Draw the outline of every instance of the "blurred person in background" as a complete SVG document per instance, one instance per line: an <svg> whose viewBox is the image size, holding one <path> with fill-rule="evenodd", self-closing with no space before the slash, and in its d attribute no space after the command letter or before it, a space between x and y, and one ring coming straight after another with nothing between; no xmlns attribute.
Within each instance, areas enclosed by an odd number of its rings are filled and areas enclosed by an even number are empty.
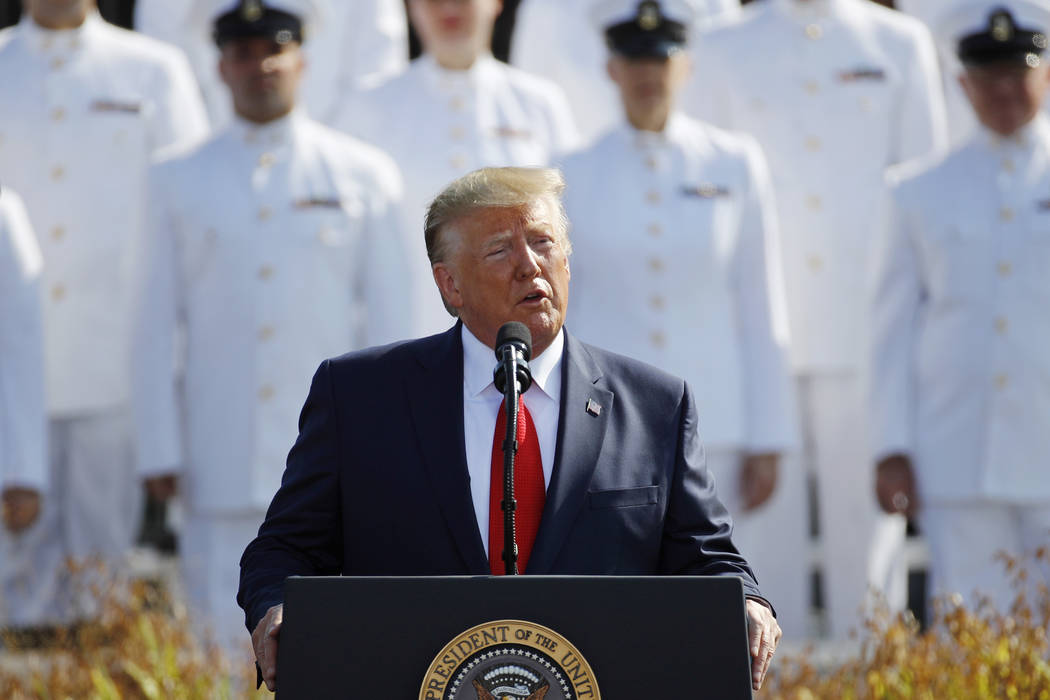
<svg viewBox="0 0 1050 700"><path fill-rule="evenodd" d="M892 610L906 603L906 572L903 553L905 518L882 514L871 492L864 376L868 326L863 282L869 243L877 231L886 167L945 148L944 108L935 50L929 33L919 21L865 0L767 0L746 6L740 21L707 32L694 43L694 64L698 66L684 105L688 111L719 125L748 132L758 140L768 158L776 194L781 234L780 250L791 332L790 359L797 380L805 457L816 480L827 633L841 640L860 622L859 614L871 587L886 596Z"/></svg>
<svg viewBox="0 0 1050 700"><path fill-rule="evenodd" d="M1050 542L1050 315L1050 118L1039 110L1050 90L1050 69L1046 54L1050 9L1045 3L1000 0L962 7L951 21L962 71L958 78L982 127L965 144L946 157L895 168L886 229L877 239L872 291L873 338L871 343L873 440L879 501L885 511L917 515L930 547L931 594L962 593L971 605L987 594L1002 612L1008 610L1015 593L997 553L1028 554ZM1050 568L1044 558L1029 574L1033 583L1050 584Z"/></svg>
<svg viewBox="0 0 1050 700"><path fill-rule="evenodd" d="M46 415L44 397L43 346L40 295L41 254L21 199L10 188L0 187L0 495L2 499L2 526L0 534L0 619L6 624L19 626L21 610L8 607L14 602L54 594L48 589L30 589L33 569L39 566L57 567L61 563L53 555L51 560L36 558L40 554L55 554L35 546L35 540L42 531L38 526L41 509L54 507L50 500L43 500L48 484L48 467L46 455ZM41 607L38 601L30 609Z"/></svg>
<svg viewBox="0 0 1050 700"><path fill-rule="evenodd" d="M622 97L623 124L564 161L566 210L573 225L573 293L569 306L573 329L581 338L670 371L696 388L707 462L734 522L734 539L780 611L778 621L788 636L806 634L808 602L808 574L798 561L807 544L804 479L796 460L787 471L779 467L784 453L797 446L796 402L786 356L787 324L778 266L775 204L766 162L754 140L702 124L677 111L675 101L691 71L686 47L693 8L682 0L606 0L594 13L608 44L608 74Z"/></svg>
<svg viewBox="0 0 1050 700"><path fill-rule="evenodd" d="M359 81L375 80L399 72L408 62L407 20L402 0L282 0L269 4L304 18L304 54L308 69L303 80L301 105L310 116L323 122L330 122L339 97L356 86ZM228 92L216 69L218 54L210 35L213 21L225 8L226 0L137 0L135 4L135 28L139 31L179 46L188 56L200 85L214 127L223 126L233 114Z"/></svg>
<svg viewBox="0 0 1050 700"><path fill-rule="evenodd" d="M92 613L61 591L65 574L49 563L98 556L117 569L136 533L140 518L141 486L133 469L131 420L129 415L131 302L147 165L158 149L202 139L206 133L206 117L186 59L175 48L105 23L97 13L94 0L28 0L21 23L0 33L0 179L22 195L45 260L41 281L47 409L49 414L50 486L30 556L42 563L5 596L11 624L25 626L65 623Z"/></svg>
<svg viewBox="0 0 1050 700"><path fill-rule="evenodd" d="M410 292L399 272L403 263L399 234L400 176L390 158L312 120L297 107L297 91L304 77L302 18L271 6L243 0L218 17L213 34L221 55L219 69L236 109L232 123L201 146L169 155L150 172L147 253L136 298L139 303L135 348L135 404L139 468L151 493L162 500L181 492L185 514L180 550L183 579L195 619L210 627L217 641L232 652L244 626L236 601L239 554L255 536L272 496L280 484L287 448L295 440L302 388L322 359L356 348L402 339L408 332ZM174 365L180 338L184 352Z"/></svg>
<svg viewBox="0 0 1050 700"><path fill-rule="evenodd" d="M601 0L523 0L517 11L511 47L511 63L517 67L555 82L565 91L584 142L589 143L608 130L620 125L622 108L615 86L606 79L605 66L608 53L601 36L593 31L595 6L601 6ZM694 34L715 19L735 17L740 11L739 0L685 0L690 7L689 33Z"/></svg>
<svg viewBox="0 0 1050 700"><path fill-rule="evenodd" d="M405 228L413 281L423 280L415 304L415 336L446 330L452 321L431 281L430 265L416 237L429 201L450 181L470 171L487 166L543 166L577 144L577 133L566 98L555 84L497 61L490 53L493 26L502 6L501 0L408 0L409 14L422 43L423 55L397 76L369 90L348 95L340 108L336 126L363 140L375 144L393 156L405 177Z"/></svg>

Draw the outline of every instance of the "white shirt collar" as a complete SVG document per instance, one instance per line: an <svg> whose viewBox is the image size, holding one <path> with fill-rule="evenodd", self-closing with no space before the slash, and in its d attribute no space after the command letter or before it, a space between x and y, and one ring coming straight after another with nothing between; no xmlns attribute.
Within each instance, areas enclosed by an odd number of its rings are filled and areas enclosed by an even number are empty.
<svg viewBox="0 0 1050 700"><path fill-rule="evenodd" d="M440 65L432 55L424 53L417 60L426 80L434 84L439 88L444 90L463 89L478 86L492 70L491 66L497 62L491 53L485 52L478 56L470 68L463 70L455 70L446 68Z"/></svg>
<svg viewBox="0 0 1050 700"><path fill-rule="evenodd" d="M784 13L800 22L809 23L831 15L847 0L768 0L770 4L779 8Z"/></svg>
<svg viewBox="0 0 1050 700"><path fill-rule="evenodd" d="M299 108L295 108L287 115L263 124L249 121L235 114L231 121L230 128L237 138L245 143L269 148L286 145L292 142L295 129L303 118Z"/></svg>
<svg viewBox="0 0 1050 700"><path fill-rule="evenodd" d="M88 12L84 22L78 27L70 29L54 30L46 28L36 23L32 18L29 12L25 12L19 24L20 30L24 35L28 44L33 50L46 52L57 51L72 51L82 48L86 39L104 22L96 9Z"/></svg>
<svg viewBox="0 0 1050 700"><path fill-rule="evenodd" d="M496 363L494 351L476 338L464 324L461 331L464 354L464 389L466 397L477 397L490 387L494 393L493 372ZM560 402L561 384L561 374L560 369L564 347L564 331L560 330L551 345L542 353L528 362L533 378L533 384L526 394L538 390L556 403Z"/></svg>
<svg viewBox="0 0 1050 700"><path fill-rule="evenodd" d="M648 131L636 129L625 118L624 127L630 136L631 142L635 148L645 151L665 148L679 141L687 126L685 117L679 111L672 111L663 130L659 132Z"/></svg>
<svg viewBox="0 0 1050 700"><path fill-rule="evenodd" d="M1009 137L1005 137L994 132L983 126L978 127L982 142L993 151L1031 151L1040 147L1046 148L1050 146L1050 118L1041 110L1034 119Z"/></svg>

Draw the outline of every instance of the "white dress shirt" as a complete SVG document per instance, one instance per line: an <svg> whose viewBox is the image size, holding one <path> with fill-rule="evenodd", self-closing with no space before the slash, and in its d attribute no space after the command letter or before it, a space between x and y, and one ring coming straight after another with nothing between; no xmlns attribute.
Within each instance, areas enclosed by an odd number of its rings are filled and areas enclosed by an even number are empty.
<svg viewBox="0 0 1050 700"><path fill-rule="evenodd" d="M422 237L424 214L431 199L453 180L477 168L495 166L548 166L555 157L576 146L576 131L566 99L555 84L501 63L488 54L479 57L468 70L443 69L432 56L424 54L397 76L369 90L349 95L342 105L336 125L348 133L388 152L399 165L405 181L404 216L408 270L423 283L417 285L420 295L415 304L416 336L444 331L452 323L433 281Z"/></svg>
<svg viewBox="0 0 1050 700"><path fill-rule="evenodd" d="M27 16L16 26L0 31L0 179L23 198L44 255L43 304L48 410L54 418L117 408L130 398L131 289L137 263L133 254L141 232L147 166L152 156L165 147L200 140L206 135L206 118L188 65L176 48L110 25L93 11L79 28L59 31L44 30Z"/></svg>
<svg viewBox="0 0 1050 700"><path fill-rule="evenodd" d="M875 234L886 167L942 149L947 143L944 109L934 44L920 21L865 0L766 0L745 7L741 19L710 31L694 41L695 76L683 99L683 109L713 124L753 135L766 154L772 175L782 235L781 255L791 332L790 360L796 372L860 372L866 348L866 307L862 284L869 243Z"/></svg>
<svg viewBox="0 0 1050 700"><path fill-rule="evenodd" d="M144 475L180 471L186 475L190 507L213 513L265 509L279 485L288 449L293 444L304 392L320 362L348 351L406 337L410 294L398 271L404 258L396 232L401 183L395 166L386 155L297 113L261 126L238 120L196 150L158 164L150 171L149 248L136 298L139 304L134 360L139 469ZM181 329L184 333L183 391L179 392L173 362ZM185 436L180 423L180 400L185 402Z"/></svg>
<svg viewBox="0 0 1050 700"><path fill-rule="evenodd" d="M787 323L779 265L775 204L766 163L753 139L719 130L675 112L662 133L639 131L625 123L588 148L567 158L563 165L566 181L565 207L573 228L573 286L568 315L570 328L583 340L650 363L684 378L696 392L705 445L716 449L781 452L796 442L795 403L787 360Z"/></svg>
<svg viewBox="0 0 1050 700"><path fill-rule="evenodd" d="M1007 140L981 128L968 144L939 162L919 164L894 172L887 227L874 249L871 297L873 324L871 397L873 445L876 457L901 452L914 457L923 501L952 502L989 498L1018 503L1050 502L1050 313L1050 118L1042 114L1020 133Z"/></svg>
<svg viewBox="0 0 1050 700"><path fill-rule="evenodd" d="M42 257L22 202L12 190L7 187L0 189L0 489L10 486L28 487L43 491L48 481L48 463L46 457L46 417L44 403L44 372L39 290Z"/></svg>
<svg viewBox="0 0 1050 700"><path fill-rule="evenodd" d="M493 370L496 364L494 350L483 344L463 325L461 331L464 353L464 441L472 497L484 548L488 550L489 509L493 438L503 395L494 387ZM522 401L529 411L535 426L540 448L545 488L550 484L556 450L562 379L560 370L564 345L564 334L560 331L555 339L543 353L529 361L533 384L522 396Z"/></svg>

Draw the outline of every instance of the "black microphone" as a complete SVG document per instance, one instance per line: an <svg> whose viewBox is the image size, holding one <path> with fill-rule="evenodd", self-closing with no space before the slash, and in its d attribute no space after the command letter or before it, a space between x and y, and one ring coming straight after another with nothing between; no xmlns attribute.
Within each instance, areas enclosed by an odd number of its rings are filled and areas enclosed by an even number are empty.
<svg viewBox="0 0 1050 700"><path fill-rule="evenodd" d="M515 513L517 505L514 493L514 470L515 456L519 446L516 438L517 432L518 397L531 386L532 378L528 364L532 349L531 333L525 325L519 322L507 322L500 327L497 336L495 353L499 362L494 370L494 385L504 396L504 407L507 418L505 438L502 445L503 455L503 496L501 507L504 517L504 539L502 557L505 575L515 575L519 573L517 565L518 551L516 540L516 522Z"/></svg>
<svg viewBox="0 0 1050 700"><path fill-rule="evenodd" d="M531 357L532 345L531 334L527 326L519 322L509 322L502 325L497 334L495 354L499 363L495 369L493 378L495 386L502 394L507 395L507 376L517 377L518 388L516 393L524 393L531 385L532 379L528 361Z"/></svg>

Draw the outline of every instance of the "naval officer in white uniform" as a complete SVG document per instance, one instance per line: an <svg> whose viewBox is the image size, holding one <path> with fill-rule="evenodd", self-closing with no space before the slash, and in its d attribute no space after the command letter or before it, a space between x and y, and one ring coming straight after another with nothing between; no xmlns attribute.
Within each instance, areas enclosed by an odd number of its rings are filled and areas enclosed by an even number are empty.
<svg viewBox="0 0 1050 700"><path fill-rule="evenodd" d="M217 19L214 37L221 49L220 68L236 107L235 121L203 145L159 163L150 174L149 249L140 287L135 364L139 468L152 492L163 498L181 491L186 515L181 547L183 577L194 612L211 625L218 641L229 648L242 636L243 616L236 604L239 554L254 536L281 478L287 450L294 443L302 389L320 360L356 348L393 341L408 334L409 302L399 231L400 178L392 161L379 151L309 119L295 107L296 92L304 69L300 18L264 4L262 12L246 11L244 1ZM172 362L180 332L185 338L179 373Z"/></svg>
<svg viewBox="0 0 1050 700"><path fill-rule="evenodd" d="M931 594L960 593L976 603L975 591L989 596L1005 612L1014 596L1007 573L994 556L999 549L1016 556L1050 544L1050 315L1050 119L1039 110L1050 88L1046 35L1050 32L1050 7L1020 0L983 3L961 10L956 32L959 58L965 67L961 80L982 128L967 143L944 158L895 170L888 223L874 257L872 367L873 448L877 461L877 493L885 510L917 513L930 548ZM1026 561L1034 582L1050 584L1050 568L1044 558L1037 567Z"/></svg>
<svg viewBox="0 0 1050 700"><path fill-rule="evenodd" d="M307 41L304 45L306 60L310 68L303 81L301 105L311 116L324 122L332 120L339 97L362 80L373 80L399 72L408 62L407 20L402 0L281 0L272 4L302 17ZM218 54L210 37L213 20L224 10L225 0L138 0L135 4L135 28L139 31L176 45L187 54L201 88L213 125L220 128L233 116L228 94L217 70Z"/></svg>
<svg viewBox="0 0 1050 700"><path fill-rule="evenodd" d="M0 179L22 196L41 246L45 264L42 277L45 369L52 478L48 502L40 521L42 561L103 555L113 567L131 544L139 522L141 486L134 474L129 417L131 296L135 244L140 233L145 175L150 157L160 148L205 137L206 117L186 59L172 47L107 24L96 13L93 0L30 0L21 23L0 33ZM20 589L32 593L32 600L8 597L8 609L19 611L19 625L62 623L89 610L72 610L67 600L46 599L38 591L55 588L55 572L41 565L34 570L36 580Z"/></svg>
<svg viewBox="0 0 1050 700"><path fill-rule="evenodd" d="M577 143L577 133L566 99L557 85L494 60L489 48L495 20L502 6L501 0L462 0L455 2L408 0L409 12L425 51L406 71L370 90L349 95L340 110L337 126L365 141L375 144L395 157L405 179L406 248L411 258L415 278L425 280L415 304L415 336L446 330L452 321L433 285L429 263L418 240L427 204L449 181L478 168L490 166L544 166Z"/></svg>
<svg viewBox="0 0 1050 700"><path fill-rule="evenodd" d="M0 186L0 488L3 526L0 530L0 620L19 627L21 610L10 610L8 600L19 600L17 590L30 582L32 568L43 563L32 556L40 551L35 542L39 529L32 526L38 521L48 480L40 283L42 257L22 201L10 188ZM33 594L48 595L48 590L22 590L21 599Z"/></svg>
<svg viewBox="0 0 1050 700"><path fill-rule="evenodd" d="M767 166L754 140L699 123L676 110L675 100L691 70L686 49L692 8L680 0L613 0L596 15L608 44L608 73L621 95L623 123L602 136L594 145L563 160L566 210L573 227L573 293L570 303L570 323L579 337L683 376L697 392L707 460L734 520L734 538L780 610L778 620L787 635L804 635L808 605L807 568L798 562L807 540L802 473L794 464L791 474L779 468L782 454L797 443L794 391L786 359L787 324L776 254L776 214Z"/></svg>
<svg viewBox="0 0 1050 700"><path fill-rule="evenodd" d="M882 515L871 494L863 377L867 326L863 282L869 243L876 231L886 167L945 147L944 111L935 51L929 32L919 21L865 0L767 0L745 7L741 20L708 32L694 42L696 72L686 109L719 125L748 132L758 140L768 158L777 199L782 244L780 248L791 332L790 360L798 381L804 448L817 482L826 619L830 636L841 639L860 622L859 611L870 585L888 596L891 607L903 607L907 593L903 553L905 523L902 517Z"/></svg>
<svg viewBox="0 0 1050 700"><path fill-rule="evenodd" d="M601 15L603 0L523 0L517 11L511 45L511 64L524 70L547 78L564 89L584 143L590 143L607 130L620 125L622 114L620 99L615 87L605 77L607 50L599 34L593 31L596 10ZM693 35L709 22L737 16L740 10L739 0L684 0L690 7L689 33Z"/></svg>

